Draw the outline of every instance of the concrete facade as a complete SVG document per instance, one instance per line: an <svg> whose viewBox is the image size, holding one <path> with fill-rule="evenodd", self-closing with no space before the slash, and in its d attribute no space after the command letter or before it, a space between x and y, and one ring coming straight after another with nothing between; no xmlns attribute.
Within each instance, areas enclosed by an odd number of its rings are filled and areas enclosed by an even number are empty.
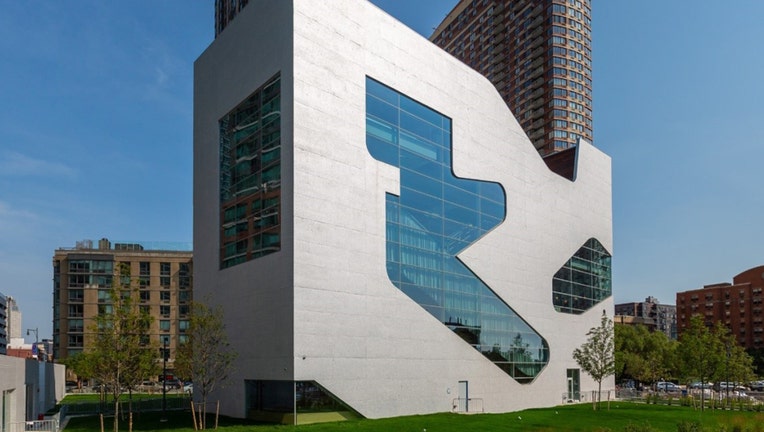
<svg viewBox="0 0 764 432"><path fill-rule="evenodd" d="M64 365L6 356L0 356L0 430L14 430L11 425L21 424L29 420L36 420L63 399L65 392L65 384L64 377L65 369Z"/></svg>
<svg viewBox="0 0 764 432"><path fill-rule="evenodd" d="M613 316L612 296L580 315L558 313L552 303L552 276L592 237L612 253L612 234L610 158L582 140L578 150L575 182L550 172L491 82L366 1L250 0L249 4L195 63L194 170L194 284L197 298L209 297L223 306L230 341L238 352L238 361L225 388L217 391L223 414L244 418L249 400L244 380L314 381L366 418L452 411L463 381L469 382L469 397L480 401L484 412L502 412L561 403L567 388L566 370L578 368L571 352L585 341L586 331L598 325L603 311ZM550 344L548 364L531 384L519 384L394 286L385 272L385 193L399 194L399 171L372 158L366 146L365 82L368 76L451 118L453 122L453 172L460 177L498 182L506 193L506 221L457 256ZM281 78L281 251L220 271L219 119L278 72ZM596 384L581 372L581 392L596 389ZM604 383L603 389L613 388L612 378Z"/></svg>

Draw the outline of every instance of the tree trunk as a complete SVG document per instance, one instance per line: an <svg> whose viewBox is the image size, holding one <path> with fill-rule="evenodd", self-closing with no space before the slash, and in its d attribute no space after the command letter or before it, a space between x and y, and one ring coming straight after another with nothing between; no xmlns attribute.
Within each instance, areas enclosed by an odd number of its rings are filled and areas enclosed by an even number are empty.
<svg viewBox="0 0 764 432"><path fill-rule="evenodd" d="M115 397L114 406L115 404L114 411L114 423L113 430L114 432L118 432L119 410L118 401Z"/></svg>
<svg viewBox="0 0 764 432"><path fill-rule="evenodd" d="M602 380L599 380L598 383L597 403L598 406L598 408L601 402L601 386Z"/></svg>

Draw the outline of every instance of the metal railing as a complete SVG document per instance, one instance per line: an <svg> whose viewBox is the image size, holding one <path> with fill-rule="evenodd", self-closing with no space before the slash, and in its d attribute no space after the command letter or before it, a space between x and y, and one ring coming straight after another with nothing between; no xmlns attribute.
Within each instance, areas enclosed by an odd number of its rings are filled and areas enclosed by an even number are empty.
<svg viewBox="0 0 764 432"><path fill-rule="evenodd" d="M484 402L482 398L454 398L452 401L452 411L457 413L478 412L484 412Z"/></svg>
<svg viewBox="0 0 764 432"><path fill-rule="evenodd" d="M49 420L44 420L32 421L18 422L10 423L10 427L9 432L24 432L28 431L49 432L58 432L58 421L54 419Z"/></svg>

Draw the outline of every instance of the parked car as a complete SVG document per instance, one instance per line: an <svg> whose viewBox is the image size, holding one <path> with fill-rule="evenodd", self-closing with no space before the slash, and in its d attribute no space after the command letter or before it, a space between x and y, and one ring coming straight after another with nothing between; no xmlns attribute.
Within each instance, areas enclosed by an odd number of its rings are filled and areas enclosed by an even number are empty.
<svg viewBox="0 0 764 432"><path fill-rule="evenodd" d="M671 382L661 381L656 383L656 389L659 391L672 392L676 392L681 391L681 387Z"/></svg>
<svg viewBox="0 0 764 432"><path fill-rule="evenodd" d="M713 387L713 383L709 382L705 382L701 383L702 382L698 381L690 384L689 387L692 389L712 389Z"/></svg>
<svg viewBox="0 0 764 432"><path fill-rule="evenodd" d="M714 390L722 392L726 392L727 390L732 391L747 391L748 389L747 387L739 383L731 382L719 382L714 385Z"/></svg>
<svg viewBox="0 0 764 432"><path fill-rule="evenodd" d="M193 393L193 383L191 382L185 382L183 386L183 392L186 393Z"/></svg>
<svg viewBox="0 0 764 432"><path fill-rule="evenodd" d="M750 390L753 391L764 391L764 380L760 380L758 381L754 381L750 383L749 384Z"/></svg>

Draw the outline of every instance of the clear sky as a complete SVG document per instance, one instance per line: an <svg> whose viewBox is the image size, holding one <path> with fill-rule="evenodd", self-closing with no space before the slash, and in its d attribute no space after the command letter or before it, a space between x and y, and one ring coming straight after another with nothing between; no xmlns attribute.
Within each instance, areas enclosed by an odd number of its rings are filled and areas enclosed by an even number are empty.
<svg viewBox="0 0 764 432"><path fill-rule="evenodd" d="M107 237L113 240L190 242L192 238L192 64L213 38L213 0L142 0L120 1L87 0L24 2L0 0L0 292L17 298L23 314L23 328L39 328L40 339L52 336L52 254L57 247L71 247L79 240ZM741 271L763 264L764 231L760 221L764 213L764 195L760 192L764 154L764 106L760 41L764 39L764 2L753 0L734 1L593 0L594 144L613 158L614 295L616 302L639 301L652 294L665 304L674 304L676 292L728 280ZM374 0L376 4L423 35L429 35L456 0Z"/></svg>

